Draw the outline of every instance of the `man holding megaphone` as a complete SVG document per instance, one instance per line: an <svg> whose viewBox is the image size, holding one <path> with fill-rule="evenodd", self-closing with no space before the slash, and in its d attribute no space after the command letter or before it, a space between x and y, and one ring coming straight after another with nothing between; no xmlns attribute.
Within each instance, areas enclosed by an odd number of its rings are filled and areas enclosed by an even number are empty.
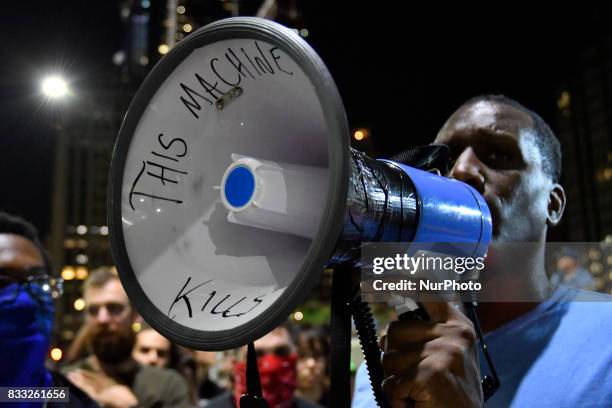
<svg viewBox="0 0 612 408"><path fill-rule="evenodd" d="M550 286L544 267L544 254L547 230L560 222L566 202L565 192L559 182L561 167L561 149L553 133L538 115L511 99L501 96L481 96L469 100L452 115L441 129L435 141L450 146L453 161L450 176L471 185L483 195L492 213L493 237L485 268L480 274L490 293L504 294L500 299L525 299L521 301L495 301L494 294L490 301L480 303L479 313L489 349L500 377L501 387L487 402L487 406L536 406L541 407L580 406L601 407L612 402L612 376L609 369L612 353L606 345L612 333L610 296L561 287L555 290ZM422 303L430 318L427 322L416 320L392 322L381 342L384 353L382 360L386 377L382 386L392 407L405 407L408 400L420 407L474 407L483 405L475 348L476 336L472 323L450 303ZM359 369L353 407L376 406L368 387L363 387L365 370ZM516 251L503 251L503 243L529 243L517 258Z"/></svg>
<svg viewBox="0 0 612 408"><path fill-rule="evenodd" d="M108 207L111 242L122 283L143 318L164 336L185 346L208 351L229 349L252 343L286 319L317 283L324 267L334 268L332 291L332 326L338 340L331 366L334 408L349 405L347 341L352 313L365 351L378 402L385 405L381 382L390 402L398 407L412 400L419 406L479 406L483 404L524 406L599 405L612 400L607 339L611 333L608 303L570 302L576 298L604 301L610 298L565 289L551 290L543 265L547 228L561 221L566 195L558 183L561 163L559 142L539 116L506 97L484 96L467 102L446 122L433 146L413 149L391 160L374 160L348 146L349 127L340 95L327 68L306 42L286 27L256 18L233 18L209 24L178 44L150 73L130 107L118 137L111 166ZM382 344L385 352L382 368L371 322L361 300L367 292L347 294L355 270L368 265L364 252L401 242L413 249L425 244L425 250L486 260L479 275L481 316L490 353L486 352L472 297L462 300L469 319L451 304L422 302L422 309L407 308L418 319L394 322ZM428 171L446 167L445 146L449 145L454 161L449 179ZM259 397L256 370L252 371L250 397ZM355 405L374 403L369 394L356 393ZM476 354L477 337L482 349L481 366ZM550 383L568 391L561 395ZM400 321L408 314L400 310Z"/></svg>

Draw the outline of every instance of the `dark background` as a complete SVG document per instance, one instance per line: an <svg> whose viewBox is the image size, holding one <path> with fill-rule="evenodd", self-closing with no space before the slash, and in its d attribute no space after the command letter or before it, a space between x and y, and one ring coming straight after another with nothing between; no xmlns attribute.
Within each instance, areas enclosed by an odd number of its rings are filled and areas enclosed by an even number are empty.
<svg viewBox="0 0 612 408"><path fill-rule="evenodd" d="M302 22L310 33L308 40L320 54L334 77L342 95L351 128L365 127L371 130L370 140L362 148L380 156L388 156L410 145L428 143L451 112L465 99L481 93L501 93L516 99L542 115L554 128L559 92L575 77L580 55L594 45L607 41L612 25L610 15L601 7L585 5L568 7L556 5L540 9L511 2L499 7L486 6L466 8L450 7L441 2L428 8L414 7L399 1L358 2L302 1L297 4L302 13ZM44 236L49 232L55 136L54 123L64 107L45 104L39 92L39 80L47 72L63 72L74 87L102 84L118 70L112 63L112 54L122 47L125 37L119 16L119 1L53 1L1 2L2 62L0 66L0 130L0 209L20 214L34 221ZM216 17L211 1L193 1L194 7L200 7L202 25ZM241 2L243 14L253 14L260 2ZM83 109L75 104L69 109Z"/></svg>

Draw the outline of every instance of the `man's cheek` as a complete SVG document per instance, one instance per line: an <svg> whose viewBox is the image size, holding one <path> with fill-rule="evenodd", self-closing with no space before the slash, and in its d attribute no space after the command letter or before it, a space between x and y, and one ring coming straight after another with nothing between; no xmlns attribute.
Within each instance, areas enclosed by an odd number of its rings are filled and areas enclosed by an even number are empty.
<svg viewBox="0 0 612 408"><path fill-rule="evenodd" d="M545 223L548 213L548 184L539 179L538 175L534 175L531 177L526 179L521 186L520 194L517 198L521 209L532 220L530 221L538 224Z"/></svg>

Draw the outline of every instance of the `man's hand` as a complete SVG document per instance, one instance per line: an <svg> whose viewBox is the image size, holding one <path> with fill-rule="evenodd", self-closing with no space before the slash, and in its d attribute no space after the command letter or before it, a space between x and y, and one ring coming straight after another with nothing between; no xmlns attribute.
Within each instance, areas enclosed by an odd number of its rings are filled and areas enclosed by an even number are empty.
<svg viewBox="0 0 612 408"><path fill-rule="evenodd" d="M86 393L100 405L104 407L114 407L121 408L130 407L138 405L138 400L128 387L117 383L109 377L101 373L97 373L85 370L76 370L67 374L68 379L74 384Z"/></svg>
<svg viewBox="0 0 612 408"><path fill-rule="evenodd" d="M386 377L382 384L392 408L414 406L419 408L462 407L483 407L483 402L479 370L475 347L476 335L471 321L451 304L442 302L422 304L432 321L396 321L391 323L386 336L381 339L384 354L382 362Z"/></svg>

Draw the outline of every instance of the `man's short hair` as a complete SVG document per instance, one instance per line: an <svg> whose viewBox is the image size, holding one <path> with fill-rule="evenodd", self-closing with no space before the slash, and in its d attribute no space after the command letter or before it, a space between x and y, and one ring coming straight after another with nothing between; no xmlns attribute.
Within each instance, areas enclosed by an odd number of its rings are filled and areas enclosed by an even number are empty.
<svg viewBox="0 0 612 408"><path fill-rule="evenodd" d="M47 251L45 250L40 241L37 229L31 223L20 217L3 212L0 211L0 233L5 234L11 234L18 235L32 242L38 249L42 257L46 274L50 276L53 275L53 269L50 257Z"/></svg>
<svg viewBox="0 0 612 408"><path fill-rule="evenodd" d="M84 281L82 290L84 294L89 288L100 288L104 287L107 283L113 280L120 280L115 270L111 268L107 267L101 267L94 270L89 274L88 278Z"/></svg>
<svg viewBox="0 0 612 408"><path fill-rule="evenodd" d="M562 156L560 143L550 127L538 114L516 101L503 95L493 95L487 94L474 97L465 102L463 106L474 104L483 101L494 102L507 105L513 107L526 113L530 116L534 123L533 128L536 134L534 138L542 156L542 169L544 173L551 177L553 182L559 182L561 174L561 162Z"/></svg>

